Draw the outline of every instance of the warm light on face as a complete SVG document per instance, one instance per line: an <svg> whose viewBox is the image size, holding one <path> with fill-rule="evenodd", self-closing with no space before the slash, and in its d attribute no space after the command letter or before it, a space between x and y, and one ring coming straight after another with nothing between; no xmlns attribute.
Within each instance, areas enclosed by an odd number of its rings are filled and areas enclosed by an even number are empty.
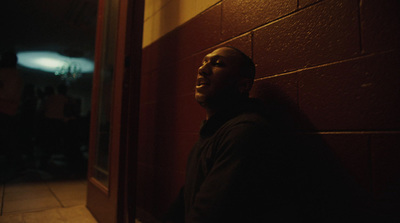
<svg viewBox="0 0 400 223"><path fill-rule="evenodd" d="M94 65L92 61L85 58L72 58L64 56L54 52L44 51L36 51L34 52L21 52L17 53L18 60L18 64L22 66L27 68L40 70L42 71L55 73L59 70L64 66L74 63L75 64L79 64L82 73L91 73L94 69Z"/></svg>

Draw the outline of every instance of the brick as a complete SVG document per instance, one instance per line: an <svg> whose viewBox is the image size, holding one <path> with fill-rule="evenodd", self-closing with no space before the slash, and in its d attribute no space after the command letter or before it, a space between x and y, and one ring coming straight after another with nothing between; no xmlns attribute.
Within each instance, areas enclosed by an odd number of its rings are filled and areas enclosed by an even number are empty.
<svg viewBox="0 0 400 223"><path fill-rule="evenodd" d="M400 67L398 63L400 56L399 52L386 53L388 54L372 56L364 58L299 72L299 103L300 107L306 114L319 130L398 130L400 126L400 94L399 90L400 80Z"/></svg>
<svg viewBox="0 0 400 223"><path fill-rule="evenodd" d="M183 59L177 63L177 66L174 72L175 72L176 77L174 81L177 81L175 90L176 94L177 95L181 95L194 94L195 85L197 76L199 62L197 61L195 56L191 56L191 57Z"/></svg>
<svg viewBox="0 0 400 223"><path fill-rule="evenodd" d="M299 0L299 8L302 8L306 6L310 5L319 1L320 0Z"/></svg>
<svg viewBox="0 0 400 223"><path fill-rule="evenodd" d="M251 58L252 58L252 36L251 34L247 34L232 39L219 44L207 49L195 54L196 58L197 64L200 65L204 56L205 56L218 48L226 46L229 46L234 47L238 49L247 55Z"/></svg>
<svg viewBox="0 0 400 223"><path fill-rule="evenodd" d="M221 5L217 4L204 12L165 35L144 49L143 62L144 72L147 72L167 66L172 62L176 62L204 49L208 48L219 43L220 39L220 22L215 22L221 20Z"/></svg>
<svg viewBox="0 0 400 223"><path fill-rule="evenodd" d="M149 133L140 132L139 134L138 151L138 162L142 163L143 164L151 166L155 165L154 161L154 157L156 152L155 144L156 140L156 134L154 133L149 134Z"/></svg>
<svg viewBox="0 0 400 223"><path fill-rule="evenodd" d="M155 164L159 167L173 171L177 171L183 173L186 169L186 164L189 153L198 138L198 133L183 133L169 132L171 133L157 134L156 146L157 150L154 157L155 161Z"/></svg>
<svg viewBox="0 0 400 223"><path fill-rule="evenodd" d="M206 11L207 12L202 13L183 25L177 30L178 34L177 33L178 38L176 40L175 44L178 43L182 46L181 48L181 52L179 52L179 58L182 58L218 44L220 41L220 34L221 8L221 4L217 4Z"/></svg>
<svg viewBox="0 0 400 223"><path fill-rule="evenodd" d="M295 129L297 130L312 129L312 127L307 119L305 118L303 113L299 110L298 103L297 87L298 83L298 78L296 73L292 74L258 80L255 81L252 91L250 92L250 96L252 97L261 99L269 112L269 116L276 122L281 126L285 126L284 128L288 130Z"/></svg>
<svg viewBox="0 0 400 223"><path fill-rule="evenodd" d="M159 67L164 66L172 61L177 60L176 54L178 46L175 42L174 38L170 32L164 36L150 45L143 49L142 62L143 69L141 73L148 73L155 70L161 68Z"/></svg>
<svg viewBox="0 0 400 223"><path fill-rule="evenodd" d="M176 198L180 189L183 185L185 175L181 172L171 171L167 169L163 168L156 168L156 174L155 189L153 192L156 198L154 203L153 210L154 217L161 219L164 215L171 204Z"/></svg>
<svg viewBox="0 0 400 223"><path fill-rule="evenodd" d="M189 57L184 59L159 68L160 69L155 70L149 74L142 76L141 81L141 101L146 103L164 99L166 96L173 97L189 94L194 92L195 82L197 73L198 65L201 62L196 61L197 57Z"/></svg>
<svg viewBox="0 0 400 223"><path fill-rule="evenodd" d="M168 66L162 67L154 74L156 77L154 81L158 81L157 88L153 90L158 92L160 98L164 98L168 96L174 97L194 92L195 84L197 73L197 65L194 60L194 56L180 61L169 64Z"/></svg>
<svg viewBox="0 0 400 223"><path fill-rule="evenodd" d="M173 97L165 98L154 103L145 105L141 105L141 112L139 124L141 134L151 134L171 132L179 133L197 133L202 121L205 117L205 111L195 100L192 94L181 97Z"/></svg>
<svg viewBox="0 0 400 223"><path fill-rule="evenodd" d="M400 1L396 0L377 1L371 0L363 0L361 6L360 10L361 18L361 30L363 50L367 53L376 52L400 47L400 13L399 15L400 7Z"/></svg>
<svg viewBox="0 0 400 223"><path fill-rule="evenodd" d="M275 98L278 100L287 100L292 102L289 102L297 105L298 98L297 93L298 78L296 73L293 74L280 76L271 78L261 79L255 80L253 87L249 96L259 98L266 100L275 100L267 98Z"/></svg>
<svg viewBox="0 0 400 223"><path fill-rule="evenodd" d="M359 54L358 9L357 1L340 0L340 1L328 0L315 5L311 6L288 17L266 26L254 32L254 60L258 67L258 77L266 76L285 72L353 57Z"/></svg>
<svg viewBox="0 0 400 223"><path fill-rule="evenodd" d="M157 100L157 90L156 92L157 86L157 81L156 76L154 71L146 75L142 75L141 77L140 96L140 103L142 104L146 104L150 102L153 102Z"/></svg>
<svg viewBox="0 0 400 223"><path fill-rule="evenodd" d="M154 171L154 167L150 167L139 163L138 165L137 174L137 191L141 192L136 194L136 200L137 206L142 208L146 210L151 210L154 205L155 196L154 193L155 181L154 177L155 173Z"/></svg>
<svg viewBox="0 0 400 223"><path fill-rule="evenodd" d="M144 76L146 75L154 69L154 66L152 66L152 62L151 60L152 56L151 54L153 50L151 49L155 46L154 45L150 45L142 49L142 63L141 70L142 76Z"/></svg>
<svg viewBox="0 0 400 223"><path fill-rule="evenodd" d="M366 191L371 191L370 162L369 140L369 136L364 134L328 134L323 136L324 140L328 143L330 149L336 157L341 164L348 172L355 181L357 183Z"/></svg>
<svg viewBox="0 0 400 223"><path fill-rule="evenodd" d="M398 209L400 206L400 157L400 133L394 134L376 134L371 137L372 170L373 185L375 198L380 209L388 213L398 213Z"/></svg>
<svg viewBox="0 0 400 223"><path fill-rule="evenodd" d="M177 98L165 99L165 101L157 105L157 120L159 120L157 132L161 133L168 132L183 133L181 132L190 133L197 133L202 121L205 117L205 112L203 108L198 104L194 98L194 95L190 94L182 97Z"/></svg>
<svg viewBox="0 0 400 223"><path fill-rule="evenodd" d="M201 125L201 122L205 119L206 115L205 109L201 107L194 98L194 94L190 94L180 98L176 106L176 111L175 111L177 119L175 121L176 131L180 132L189 133L195 133L197 134Z"/></svg>
<svg viewBox="0 0 400 223"><path fill-rule="evenodd" d="M238 49L247 55L251 58L252 58L252 35L250 34L246 34L248 35L241 36L237 38L232 39L224 43L217 46L216 48L224 46L230 46L234 47Z"/></svg>
<svg viewBox="0 0 400 223"><path fill-rule="evenodd" d="M225 39L232 37L250 30L274 20L296 10L297 6L297 0L282 0L278 1L270 0L244 0L240 1L234 0L226 0L222 2L222 38Z"/></svg>
<svg viewBox="0 0 400 223"><path fill-rule="evenodd" d="M372 171L374 183L374 189L377 194L388 192L391 186L400 186L400 162L398 162L400 159L400 133L396 134L391 134L373 135L371 138L372 168ZM400 187L397 188L400 189Z"/></svg>

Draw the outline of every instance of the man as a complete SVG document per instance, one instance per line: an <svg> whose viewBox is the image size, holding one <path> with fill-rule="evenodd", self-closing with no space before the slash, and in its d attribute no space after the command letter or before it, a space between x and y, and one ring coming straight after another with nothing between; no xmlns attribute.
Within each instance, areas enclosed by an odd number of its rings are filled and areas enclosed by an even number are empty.
<svg viewBox="0 0 400 223"><path fill-rule="evenodd" d="M349 214L342 206L338 205L347 194L341 192L341 197L322 186L327 183L317 170L324 169L324 174L329 175L335 172L326 165L325 160L318 163L304 152L302 147L296 144L295 137L287 132L285 128L275 123L261 103L254 99L249 99L249 92L252 86L255 73L255 66L251 59L239 50L231 47L221 47L205 56L202 64L198 70L195 93L195 99L206 111L206 118L200 131L200 137L192 149L188 159L185 185L179 197L167 214L167 222L205 223L246 222L334 222Z"/></svg>
<svg viewBox="0 0 400 223"><path fill-rule="evenodd" d="M197 77L195 93L195 98L199 104L205 108L207 113L207 119L220 110L231 104L244 100L248 98L248 94L252 86L255 73L255 68L253 62L247 56L233 48L224 47L216 50L203 58L203 63L199 69Z"/></svg>

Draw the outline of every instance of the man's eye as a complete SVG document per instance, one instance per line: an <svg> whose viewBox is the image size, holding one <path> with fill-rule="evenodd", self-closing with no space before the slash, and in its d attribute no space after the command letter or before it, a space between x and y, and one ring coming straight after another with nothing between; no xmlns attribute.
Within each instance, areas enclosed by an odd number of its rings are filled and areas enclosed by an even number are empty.
<svg viewBox="0 0 400 223"><path fill-rule="evenodd" d="M224 65L222 61L216 60L218 61L214 61L213 64L215 66L223 66Z"/></svg>

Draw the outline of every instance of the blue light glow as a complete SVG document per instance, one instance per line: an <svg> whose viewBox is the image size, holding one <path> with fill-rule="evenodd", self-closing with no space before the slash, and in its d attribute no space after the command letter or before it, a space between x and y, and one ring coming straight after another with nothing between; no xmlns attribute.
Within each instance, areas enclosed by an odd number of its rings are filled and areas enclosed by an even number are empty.
<svg viewBox="0 0 400 223"><path fill-rule="evenodd" d="M22 66L27 68L39 70L47 72L55 73L61 69L69 64L79 64L82 73L92 73L94 69L94 64L91 60L84 58L73 58L64 56L59 54L55 52L45 51L33 51L29 52L21 52L17 53L18 59L18 64Z"/></svg>

